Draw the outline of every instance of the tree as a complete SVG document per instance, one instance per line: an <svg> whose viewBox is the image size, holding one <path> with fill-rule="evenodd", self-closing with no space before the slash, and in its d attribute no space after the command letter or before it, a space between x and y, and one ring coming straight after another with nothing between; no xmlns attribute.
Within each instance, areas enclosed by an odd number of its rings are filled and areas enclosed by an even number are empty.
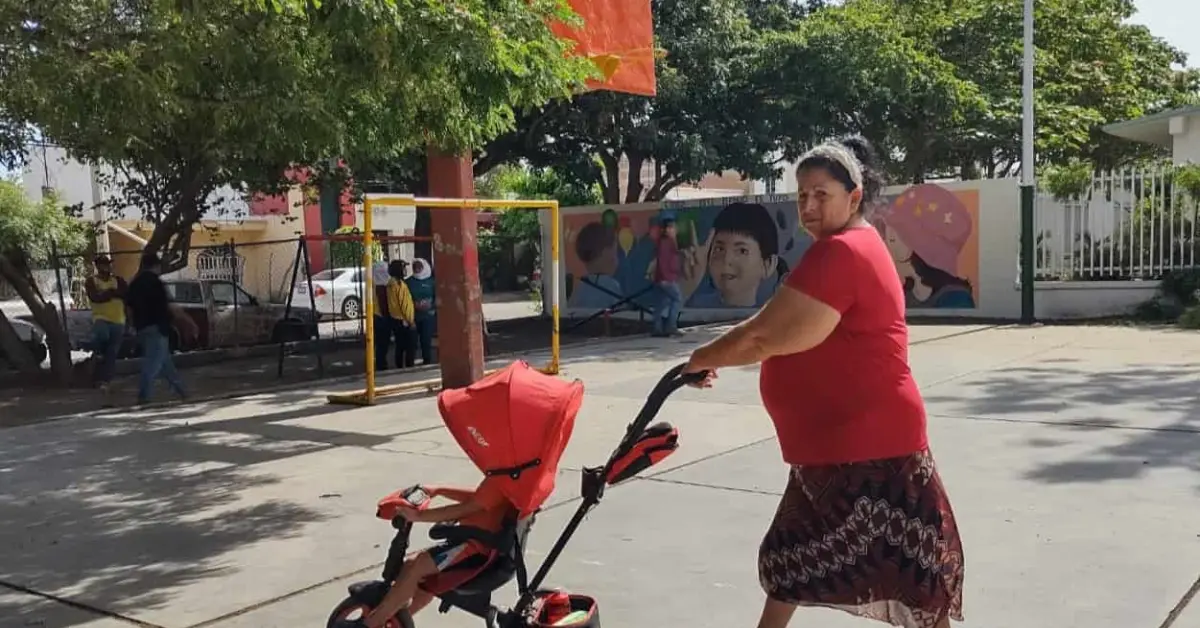
<svg viewBox="0 0 1200 628"><path fill-rule="evenodd" d="M212 204L212 192L226 185L242 192L276 192L292 184L285 174L294 165L313 166L318 176L344 177L343 168L328 165L337 157L353 171L355 164L386 163L432 146L450 150L479 145L512 127L515 107L537 105L554 96L567 96L592 69L588 61L567 57L567 45L552 35L546 20L572 18L556 0L462 0L452 3L405 0L344 0L336 2L213 0L186 2L93 3L46 0L0 0L0 110L17 129L32 125L78 160L114 165L122 192L116 204L138 209L156 226L146 249L163 253L168 270L186 265L192 228L204 215L223 211Z"/></svg>
<svg viewBox="0 0 1200 628"><path fill-rule="evenodd" d="M1105 124L1134 118L1184 104L1197 93L1200 77L1195 69L1180 69L1187 57L1142 26L1127 22L1134 13L1133 0L1039 0L1035 5L1037 152L1039 163L1064 163L1075 158L1089 160L1105 168L1147 156L1153 148L1109 136L1099 128ZM974 133L938 139L959 160L959 171L965 175L1011 176L1019 172L1021 149L1021 96L1022 0L993 0L986 2L967 0L896 0L897 21L912 38L930 42L940 57L953 65L958 76L976 85L988 104L986 109L974 113L964 125ZM941 135L940 126L928 130Z"/></svg>
<svg viewBox="0 0 1200 628"><path fill-rule="evenodd" d="M84 225L66 212L51 196L36 204L28 198L20 185L11 180L0 180L0 278L15 290L30 311L35 323L44 330L51 361L51 368L56 380L63 385L70 383L72 363L68 338L50 294L43 294L34 276L34 268L54 266L57 262L51 253L56 245L60 253L79 253L86 246L88 231ZM40 367L19 340L4 314L0 311L0 349L19 370L36 373Z"/></svg>
<svg viewBox="0 0 1200 628"><path fill-rule="evenodd" d="M895 7L887 0L852 0L840 6L832 6L815 12L791 31L767 33L759 45L746 82L750 87L739 102L756 101L766 104L760 123L780 138L784 156L794 158L815 143L845 134L863 134L875 143L881 156L896 179L918 182L930 171L946 166L950 140L967 134L966 122L984 106L974 85L956 76L954 67L939 57L936 50L894 26Z"/></svg>
<svg viewBox="0 0 1200 628"><path fill-rule="evenodd" d="M658 96L651 98L606 92L590 92L522 112L513 132L500 136L482 150L476 165L477 176L497 165L525 159L536 167L554 166L568 180L601 187L605 203L652 201L664 198L675 187L713 172L735 170L746 176L763 176L773 171L772 152L779 142L772 128L758 122L762 108L746 95L747 64L752 60L757 36L742 0L651 0L658 46L663 49L656 63ZM639 173L647 164L653 164L653 180L644 186Z"/></svg>
<svg viewBox="0 0 1200 628"><path fill-rule="evenodd" d="M532 168L522 165L504 165L476 178L476 195L482 198L544 200L558 200L561 207L575 207L599 204L603 202L601 192L598 186L584 184L568 180L553 168Z"/></svg>

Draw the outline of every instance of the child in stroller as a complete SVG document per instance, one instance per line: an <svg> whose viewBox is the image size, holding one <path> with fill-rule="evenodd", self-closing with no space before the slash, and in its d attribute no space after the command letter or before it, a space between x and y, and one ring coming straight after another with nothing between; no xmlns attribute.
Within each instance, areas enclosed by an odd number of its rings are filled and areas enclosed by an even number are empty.
<svg viewBox="0 0 1200 628"><path fill-rule="evenodd" d="M486 477L475 490L414 486L394 492L380 500L375 516L391 523L396 532L387 554L381 579L351 584L348 597L335 608L327 624L329 628L413 628L412 615L439 597L441 613L455 607L484 619L490 628L524 628L548 626L599 628L598 605L585 595L548 592L541 587L549 571L586 514L602 500L604 488L627 480L671 454L677 447L678 432L668 424L649 425L669 394L699 377L682 374L682 364L663 376L605 465L582 470L581 499L574 515L532 578L526 568L523 549L535 516L554 489L560 460L570 437L583 397L583 384L544 375L519 361L463 389L444 390L438 397L438 407L450 435ZM430 537L444 542L406 558L413 522L431 522ZM515 577L520 598L508 610L492 604L492 592ZM457 502L453 505L429 508L433 496ZM567 616L550 620L566 607Z"/></svg>
<svg viewBox="0 0 1200 628"><path fill-rule="evenodd" d="M342 623L346 627L384 628L385 624L401 610L407 607L409 614L414 615L434 600L435 595L419 587L422 581L475 557L489 554L491 549L478 540L447 541L418 552L405 560L399 576L379 606L361 620L347 620ZM412 523L453 523L490 533L499 533L507 518L516 516L517 510L506 497L500 485L505 479L493 476L484 479L475 490L444 487L422 487L430 499L442 497L456 504L422 510L409 505L397 505L396 513Z"/></svg>

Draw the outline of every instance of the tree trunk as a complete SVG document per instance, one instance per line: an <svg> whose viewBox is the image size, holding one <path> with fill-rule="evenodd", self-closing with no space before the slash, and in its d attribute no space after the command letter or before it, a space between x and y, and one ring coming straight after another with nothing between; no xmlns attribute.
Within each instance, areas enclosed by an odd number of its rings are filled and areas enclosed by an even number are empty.
<svg viewBox="0 0 1200 628"><path fill-rule="evenodd" d="M71 360L69 339L56 308L44 301L35 290L31 281L31 274L25 269L20 268L6 257L0 255L0 276L11 284L32 314L35 323L46 333L46 342L51 360L51 371L57 384L69 386L71 382L73 365ZM5 318L3 325L12 331Z"/></svg>
<svg viewBox="0 0 1200 628"><path fill-rule="evenodd" d="M642 201L643 184L641 178L641 172L645 162L644 157L636 153L627 152L628 166L625 200L626 204L635 204Z"/></svg>
<svg viewBox="0 0 1200 628"><path fill-rule="evenodd" d="M211 191L211 187L206 180L198 178L191 183L181 186L178 198L156 223L153 233L143 249L143 253L156 253L161 257L163 275L188 267L189 262L191 241L193 228L201 219L204 207L203 202Z"/></svg>
<svg viewBox="0 0 1200 628"><path fill-rule="evenodd" d="M614 156L602 150L600 156L603 166L603 181L601 182L604 198L604 203L609 204L622 204L619 171L619 155Z"/></svg>

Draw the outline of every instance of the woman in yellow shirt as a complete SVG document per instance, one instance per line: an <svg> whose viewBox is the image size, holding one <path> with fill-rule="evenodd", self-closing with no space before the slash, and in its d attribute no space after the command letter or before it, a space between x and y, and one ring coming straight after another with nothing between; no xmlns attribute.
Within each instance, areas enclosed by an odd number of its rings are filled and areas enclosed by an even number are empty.
<svg viewBox="0 0 1200 628"><path fill-rule="evenodd" d="M396 345L395 350L395 360L398 368L412 367L415 363L415 310L411 293L404 279L407 274L407 263L401 260L395 260L390 263L388 269L390 277L387 288L388 311L390 316Z"/></svg>

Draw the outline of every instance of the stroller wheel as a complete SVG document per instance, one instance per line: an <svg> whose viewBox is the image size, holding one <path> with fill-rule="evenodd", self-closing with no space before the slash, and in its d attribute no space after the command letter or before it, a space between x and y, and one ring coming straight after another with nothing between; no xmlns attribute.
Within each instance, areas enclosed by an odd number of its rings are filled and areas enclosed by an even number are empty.
<svg viewBox="0 0 1200 628"><path fill-rule="evenodd" d="M363 619L371 611L371 607L352 597L347 597L333 610L327 622L327 628L347 628L356 624L362 626L356 622ZM385 628L416 628L409 610L401 610L394 619L389 619L385 624Z"/></svg>

